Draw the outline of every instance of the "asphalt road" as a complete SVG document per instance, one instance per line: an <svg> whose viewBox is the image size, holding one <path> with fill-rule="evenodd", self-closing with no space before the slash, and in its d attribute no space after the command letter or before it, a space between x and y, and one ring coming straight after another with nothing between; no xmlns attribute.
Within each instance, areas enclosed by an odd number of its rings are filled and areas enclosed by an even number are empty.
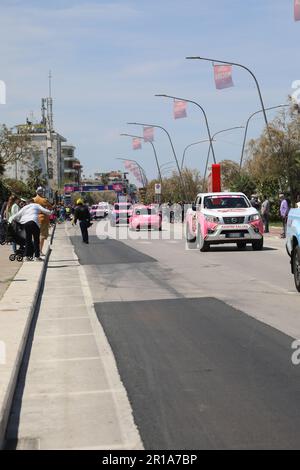
<svg viewBox="0 0 300 470"><path fill-rule="evenodd" d="M300 296L295 292L287 258L282 240L267 239L266 249L261 252L238 252L235 247L218 247L207 253L185 250L183 240L162 240L163 232L156 240L149 240L142 234L139 240L100 240L93 237L88 248L73 237L76 252L87 276L97 314L113 350L121 377L126 388L141 437L146 449L277 448L300 448L300 413L299 409L300 389L300 369L291 362L293 337L300 337Z"/></svg>

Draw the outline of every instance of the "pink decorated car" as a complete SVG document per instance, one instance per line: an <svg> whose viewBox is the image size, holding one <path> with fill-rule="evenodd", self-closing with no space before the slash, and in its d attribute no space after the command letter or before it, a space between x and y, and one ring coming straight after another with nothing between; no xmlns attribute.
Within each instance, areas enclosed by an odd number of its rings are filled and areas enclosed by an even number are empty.
<svg viewBox="0 0 300 470"><path fill-rule="evenodd" d="M161 231L162 229L162 219L161 214L157 207L153 205L146 206L144 205L138 205L134 206L132 214L129 221L129 229L137 231L141 229L153 229Z"/></svg>
<svg viewBox="0 0 300 470"><path fill-rule="evenodd" d="M254 251L263 249L263 223L259 213L252 205L244 193L224 192L222 193L199 193L194 204L187 212L186 219L186 237L189 248L196 248L199 246L200 251L207 251L212 244L236 243L238 249L245 249L247 244L251 244Z"/></svg>

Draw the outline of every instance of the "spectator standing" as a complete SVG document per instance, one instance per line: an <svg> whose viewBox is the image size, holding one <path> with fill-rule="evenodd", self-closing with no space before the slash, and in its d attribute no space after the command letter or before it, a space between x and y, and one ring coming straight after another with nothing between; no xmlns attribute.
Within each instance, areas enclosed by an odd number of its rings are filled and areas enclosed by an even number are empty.
<svg viewBox="0 0 300 470"><path fill-rule="evenodd" d="M89 244L88 228L91 226L90 219L90 213L88 208L85 204L84 206L82 199L78 199L76 203L77 203L77 205L74 212L74 219L73 224L77 225L76 224L78 219L79 220L80 230L81 228L82 239L83 243Z"/></svg>
<svg viewBox="0 0 300 470"><path fill-rule="evenodd" d="M1 208L1 212L0 214L1 220L4 220L5 218L5 213L8 201L4 201Z"/></svg>
<svg viewBox="0 0 300 470"><path fill-rule="evenodd" d="M18 203L19 205L19 198L17 198L17 197L13 195L9 197L6 207L4 217L9 223L11 222L12 218L19 210L20 209Z"/></svg>
<svg viewBox="0 0 300 470"><path fill-rule="evenodd" d="M260 203L257 195L252 195L251 198L250 202L253 207L259 211L260 209Z"/></svg>
<svg viewBox="0 0 300 470"><path fill-rule="evenodd" d="M19 206L20 200L18 197L14 196L10 196L10 197L7 203L5 213L5 219L10 223L11 223L15 215L19 212L20 208ZM12 242L12 248L14 253L16 253L17 247L15 242Z"/></svg>
<svg viewBox="0 0 300 470"><path fill-rule="evenodd" d="M48 215L43 213L39 214L40 236L40 253L43 257L44 256L43 249L45 241L48 238L49 234L50 219ZM38 187L36 191L36 195L33 201L37 204L48 210L52 210L53 208L49 201L48 200L44 195L44 190L42 187Z"/></svg>
<svg viewBox="0 0 300 470"><path fill-rule="evenodd" d="M280 194L279 196L280 202L280 216L282 220L283 228L283 233L281 234L281 238L285 238L286 236L286 227L289 210L289 206L288 201L284 194Z"/></svg>
<svg viewBox="0 0 300 470"><path fill-rule="evenodd" d="M40 256L40 226L39 217L40 213L50 216L51 211L37 204L32 199L29 200L27 205L22 208L17 214L13 216L12 221L15 220L25 227L26 239L25 254L27 261L32 260L34 254L36 261L42 261L42 258Z"/></svg>
<svg viewBox="0 0 300 470"><path fill-rule="evenodd" d="M267 196L264 196L264 199L261 208L261 212L262 218L264 225L264 231L265 233L269 233L269 227L270 209L270 204L269 200Z"/></svg>

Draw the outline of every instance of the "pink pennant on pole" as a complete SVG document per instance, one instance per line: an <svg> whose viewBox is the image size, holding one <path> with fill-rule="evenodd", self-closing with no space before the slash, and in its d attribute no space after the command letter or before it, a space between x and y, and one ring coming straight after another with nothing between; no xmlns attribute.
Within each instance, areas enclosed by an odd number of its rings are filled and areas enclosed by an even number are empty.
<svg viewBox="0 0 300 470"><path fill-rule="evenodd" d="M124 164L125 167L128 171L130 169L131 165L130 161L126 160L125 159Z"/></svg>
<svg viewBox="0 0 300 470"><path fill-rule="evenodd" d="M147 142L153 142L154 140L154 128L152 127L144 127L143 129L143 133L144 141Z"/></svg>
<svg viewBox="0 0 300 470"><path fill-rule="evenodd" d="M176 119L188 117L187 116L186 110L187 106L187 102L182 100L175 100L174 98L174 118Z"/></svg>
<svg viewBox="0 0 300 470"><path fill-rule="evenodd" d="M216 87L218 89L222 89L227 88L235 86L234 85L232 78L232 66L230 65L214 65L214 75Z"/></svg>
<svg viewBox="0 0 300 470"><path fill-rule="evenodd" d="M140 138L133 138L132 142L132 146L133 150L141 149L141 142Z"/></svg>
<svg viewBox="0 0 300 470"><path fill-rule="evenodd" d="M300 21L300 0L294 0L294 17L295 21Z"/></svg>

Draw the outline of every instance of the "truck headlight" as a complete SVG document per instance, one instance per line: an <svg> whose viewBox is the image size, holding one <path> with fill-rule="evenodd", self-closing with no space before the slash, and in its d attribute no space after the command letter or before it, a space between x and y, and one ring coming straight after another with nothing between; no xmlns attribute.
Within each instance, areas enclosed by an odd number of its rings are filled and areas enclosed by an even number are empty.
<svg viewBox="0 0 300 470"><path fill-rule="evenodd" d="M250 215L248 221L249 219L249 223L250 222L256 221L261 219L259 218L261 218L259 214L252 214L254 215Z"/></svg>
<svg viewBox="0 0 300 470"><path fill-rule="evenodd" d="M215 216L206 215L204 216L207 221L211 223L217 223L215 224L219 223L219 218Z"/></svg>

